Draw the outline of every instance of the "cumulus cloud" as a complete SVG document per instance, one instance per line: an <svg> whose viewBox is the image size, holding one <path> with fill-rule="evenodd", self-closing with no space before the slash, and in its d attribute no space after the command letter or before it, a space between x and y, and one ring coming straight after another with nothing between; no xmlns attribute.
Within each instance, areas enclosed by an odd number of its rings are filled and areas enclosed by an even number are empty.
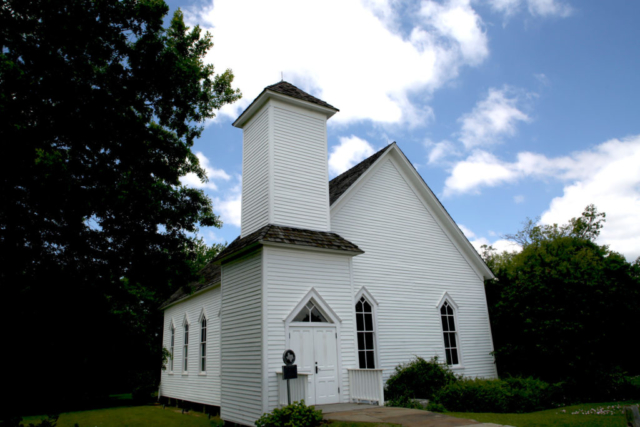
<svg viewBox="0 0 640 427"><path fill-rule="evenodd" d="M425 146L429 149L428 162L429 164L433 164L437 163L446 158L452 155L457 155L458 151L453 143L447 140L441 141L436 143L429 140L425 141Z"/></svg>
<svg viewBox="0 0 640 427"><path fill-rule="evenodd" d="M506 251L511 252L518 252L522 250L521 246L515 243L508 240L502 239L498 239L491 242L486 238L477 236L473 231L461 224L458 224L458 226L464 234L469 240L479 254L482 254L481 246L485 245L494 247L498 252ZM490 235L496 235L492 232L489 232Z"/></svg>
<svg viewBox="0 0 640 427"><path fill-rule="evenodd" d="M522 249L522 247L516 243L505 239L499 239L492 242L487 239L482 237L475 239L469 241L474 247L479 254L482 254L481 246L485 245L493 247L499 253L506 251L509 252L520 252Z"/></svg>
<svg viewBox="0 0 640 427"><path fill-rule="evenodd" d="M553 16L562 17L567 17L571 15L573 11L572 7L562 2L555 0L489 0L489 4L494 11L504 14L505 18L508 18L514 15L521 10L523 4L526 4L528 12L532 15L538 17L549 17Z"/></svg>
<svg viewBox="0 0 640 427"><path fill-rule="evenodd" d="M640 255L640 173L640 135L620 140L614 139L601 144L592 149L573 153L568 156L549 158L543 155L527 152L519 153L515 162L506 162L487 152L477 151L464 160L455 165L445 183L444 196L463 193L478 193L481 188L509 184L525 178L546 179L556 179L566 183L562 196L553 199L548 210L542 216L542 223L566 223L570 218L579 216L588 204L593 203L602 211L607 212L607 222L599 241L624 254L631 260Z"/></svg>
<svg viewBox="0 0 640 427"><path fill-rule="evenodd" d="M375 153L374 149L367 141L352 135L349 137L339 137L340 144L332 147L329 157L329 172L331 176L336 176L349 169L361 161Z"/></svg>
<svg viewBox="0 0 640 427"><path fill-rule="evenodd" d="M515 204L520 204L524 202L525 198L523 195L517 195L513 197Z"/></svg>
<svg viewBox="0 0 640 427"><path fill-rule="evenodd" d="M491 88L486 98L478 102L471 112L462 116L459 120L461 123L461 127L459 139L467 149L480 146L490 145L500 142L503 137L515 135L518 122L530 122L529 116L519 109L518 105L521 101L520 97L516 90L505 85L502 89Z"/></svg>
<svg viewBox="0 0 640 427"><path fill-rule="evenodd" d="M465 226L461 224L458 224L458 226L463 233L467 238L471 238L475 237L475 233Z"/></svg>
<svg viewBox="0 0 640 427"><path fill-rule="evenodd" d="M431 110L423 104L431 93L456 76L460 67L478 65L489 55L488 42L481 18L471 6L470 0L448 0L443 3L430 0L424 0L413 16L413 26L408 32L389 24L398 20L390 1L327 0L323 2L303 2L295 0L260 1L216 0L203 7L201 2L184 12L190 25L197 24L213 33L215 45L206 59L220 70L233 68L236 86L242 89L245 98L233 105L223 107L219 114L234 118L268 85L280 80L282 71L286 80L332 104L341 110L330 122L338 124L366 120L387 124L421 124L431 116ZM309 21L300 17L311 17L319 25L309 25ZM238 25L237 16L242 16L242 25Z"/></svg>
<svg viewBox="0 0 640 427"><path fill-rule="evenodd" d="M223 197L216 197L212 198L214 211L219 215L224 225L232 225L237 227L241 227L241 204L242 196L241 192L242 188L242 176L237 175L238 183Z"/></svg>
<svg viewBox="0 0 640 427"><path fill-rule="evenodd" d="M194 173L190 173L180 178L181 183L186 186L202 189L209 189L214 191L218 189L217 185L210 180L221 179L228 182L231 178L224 170L212 167L208 158L201 152L197 152L196 155L199 161L200 166L204 169L208 178L208 182L202 182L198 176Z"/></svg>

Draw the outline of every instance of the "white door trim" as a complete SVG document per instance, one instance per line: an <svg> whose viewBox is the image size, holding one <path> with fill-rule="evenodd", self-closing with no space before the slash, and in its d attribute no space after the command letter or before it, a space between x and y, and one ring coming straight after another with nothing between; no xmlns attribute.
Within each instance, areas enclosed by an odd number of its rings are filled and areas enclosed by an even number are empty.
<svg viewBox="0 0 640 427"><path fill-rule="evenodd" d="M334 327L336 331L337 371L337 378L339 403L348 401L348 399L343 399L344 388L342 383L343 375L342 367L341 336L341 325L342 321L315 289L313 286L284 320L283 318L285 333L285 343L286 349L290 349L290 327L300 326L309 328L320 327L326 328L329 327ZM316 306L332 323L295 322L293 320L300 310L313 298Z"/></svg>

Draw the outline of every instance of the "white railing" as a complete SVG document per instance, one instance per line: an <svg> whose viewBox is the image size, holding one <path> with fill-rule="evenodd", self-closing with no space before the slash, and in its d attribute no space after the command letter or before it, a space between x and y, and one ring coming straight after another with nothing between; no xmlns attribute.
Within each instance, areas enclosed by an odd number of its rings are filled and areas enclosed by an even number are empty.
<svg viewBox="0 0 640 427"><path fill-rule="evenodd" d="M384 388L382 375L384 371L381 369L348 369L350 390L350 401L354 401L358 402L363 401L377 401L379 406L384 406Z"/></svg>
<svg viewBox="0 0 640 427"><path fill-rule="evenodd" d="M303 400L307 401L308 374L298 372L298 378L290 380L291 403ZM284 406L288 405L287 386L287 381L283 379L282 372L277 372L277 379L279 387L279 402L280 406Z"/></svg>

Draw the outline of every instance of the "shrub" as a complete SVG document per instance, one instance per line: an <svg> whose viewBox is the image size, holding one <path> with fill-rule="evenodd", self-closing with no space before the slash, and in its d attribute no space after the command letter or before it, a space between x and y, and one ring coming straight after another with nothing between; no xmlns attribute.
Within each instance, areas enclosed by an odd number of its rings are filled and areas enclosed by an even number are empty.
<svg viewBox="0 0 640 427"><path fill-rule="evenodd" d="M385 399L392 401L401 397L432 399L438 391L444 387L457 381L456 375L445 365L438 362L438 358L435 357L428 361L420 357L416 357L414 360L396 367L395 372L386 382L385 391Z"/></svg>
<svg viewBox="0 0 640 427"><path fill-rule="evenodd" d="M436 402L430 401L427 406L426 408L428 411L435 412L446 412L445 406L441 404Z"/></svg>
<svg viewBox="0 0 640 427"><path fill-rule="evenodd" d="M392 399L385 402L385 406L398 407L414 409L425 409L424 405L414 399L411 398L406 395L400 396Z"/></svg>
<svg viewBox="0 0 640 427"><path fill-rule="evenodd" d="M159 386L159 379L156 372L142 372L134 375L132 382L132 398L136 404L144 404L152 402L155 394L158 390Z"/></svg>
<svg viewBox="0 0 640 427"><path fill-rule="evenodd" d="M504 380L494 379L463 379L444 387L436 396L436 402L441 404L450 411L464 412L522 413L541 410L553 407L558 395L559 385L550 385L543 381L532 378L508 378Z"/></svg>
<svg viewBox="0 0 640 427"><path fill-rule="evenodd" d="M257 427L313 427L318 426L323 422L322 411L313 409L315 408L305 405L304 400L293 403L280 409L276 408L270 413L266 413L259 419L255 423Z"/></svg>

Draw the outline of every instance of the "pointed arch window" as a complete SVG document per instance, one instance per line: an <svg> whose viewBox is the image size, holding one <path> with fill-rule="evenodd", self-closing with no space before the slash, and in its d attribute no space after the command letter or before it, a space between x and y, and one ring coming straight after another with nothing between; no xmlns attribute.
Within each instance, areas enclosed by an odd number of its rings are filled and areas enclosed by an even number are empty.
<svg viewBox="0 0 640 427"><path fill-rule="evenodd" d="M460 363L457 327L456 323L454 307L446 300L440 309L444 340L444 345L446 357L446 361L448 365L459 365Z"/></svg>
<svg viewBox="0 0 640 427"><path fill-rule="evenodd" d="M175 327L173 323L171 323L170 328L170 372L174 372L174 356L175 336Z"/></svg>
<svg viewBox="0 0 640 427"><path fill-rule="evenodd" d="M183 372L188 372L188 356L189 334L189 324L185 322L184 327L184 334L183 355Z"/></svg>
<svg viewBox="0 0 640 427"><path fill-rule="evenodd" d="M326 316L317 308L313 300L310 300L300 311L293 320L293 322L302 322L325 323L330 323Z"/></svg>
<svg viewBox="0 0 640 427"><path fill-rule="evenodd" d="M363 294L356 303L355 307L358 345L359 365L360 369L375 369L376 365L375 360L375 340L374 319L373 306Z"/></svg>
<svg viewBox="0 0 640 427"><path fill-rule="evenodd" d="M206 354L207 332L207 321L206 317L202 316L201 323L201 329L200 352L200 372L205 373L206 371Z"/></svg>

